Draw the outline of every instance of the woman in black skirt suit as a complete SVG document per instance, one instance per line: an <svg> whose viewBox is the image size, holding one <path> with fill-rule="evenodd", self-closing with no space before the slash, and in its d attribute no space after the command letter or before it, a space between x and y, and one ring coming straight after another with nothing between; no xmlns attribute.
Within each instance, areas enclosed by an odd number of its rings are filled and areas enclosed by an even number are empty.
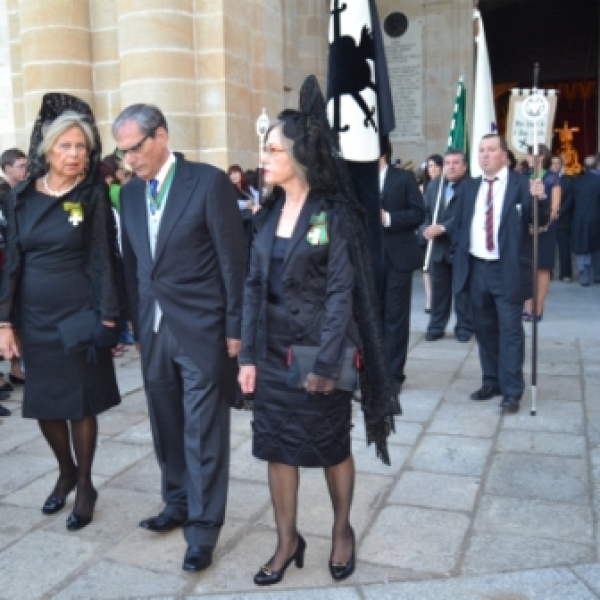
<svg viewBox="0 0 600 600"><path fill-rule="evenodd" d="M354 465L351 453L351 410L352 392L336 388L346 349L361 347L368 377L361 376L365 418L374 424L379 419L371 412L374 402L380 402L381 415L388 415L374 426L369 436L386 461L385 439L391 430L393 415L401 412L381 341L381 332L368 255L364 219L353 195L347 190L326 120L323 100L315 78L308 78L300 95L304 111L284 111L267 134L264 158L264 182L276 188L255 218L255 233L245 290L239 382L245 394L254 393L253 455L268 462L269 483L279 539L276 552L254 577L256 585L278 584L291 561L302 568L306 543L296 530L296 516L299 467L323 467L334 511L334 520L329 568L334 581L344 580L355 569L355 540L349 519L354 483ZM299 390L287 384L291 345L315 347L316 357ZM379 387L374 394L362 384L370 377Z"/></svg>
<svg viewBox="0 0 600 600"><path fill-rule="evenodd" d="M67 520L67 530L78 530L90 523L98 494L92 483L91 471L97 436L97 414L120 403L110 347L117 344L119 333L116 323L123 311L116 232L106 185L95 177L101 152L100 139L89 106L77 98L64 94L46 94L32 134L27 179L12 189L8 201L8 245L0 302L0 351L7 359L18 354L12 327L19 330L27 373L22 410L23 417L37 419L42 432L59 462L59 480L42 507L43 514L53 514L62 509L69 493L76 488L76 497L72 513ZM67 354L57 326L66 319L89 310L96 309L98 320L89 347L73 354Z"/></svg>

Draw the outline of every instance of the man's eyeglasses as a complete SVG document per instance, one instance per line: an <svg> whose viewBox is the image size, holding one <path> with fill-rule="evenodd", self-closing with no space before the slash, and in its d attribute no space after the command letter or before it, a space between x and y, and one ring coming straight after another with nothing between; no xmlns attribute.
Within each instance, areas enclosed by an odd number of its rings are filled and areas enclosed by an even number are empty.
<svg viewBox="0 0 600 600"><path fill-rule="evenodd" d="M12 168L17 169L26 169L27 165L27 162L22 162L24 163L15 163L9 166Z"/></svg>
<svg viewBox="0 0 600 600"><path fill-rule="evenodd" d="M127 149L123 149L115 148L114 154L117 159L121 160L125 158L127 154L136 154L140 152L145 141L150 137L154 136L155 131L152 131L147 134L136 144Z"/></svg>
<svg viewBox="0 0 600 600"><path fill-rule="evenodd" d="M270 146L264 146L263 149L263 154L268 157L271 158L275 155L279 153L286 152L285 148L281 148L268 145Z"/></svg>

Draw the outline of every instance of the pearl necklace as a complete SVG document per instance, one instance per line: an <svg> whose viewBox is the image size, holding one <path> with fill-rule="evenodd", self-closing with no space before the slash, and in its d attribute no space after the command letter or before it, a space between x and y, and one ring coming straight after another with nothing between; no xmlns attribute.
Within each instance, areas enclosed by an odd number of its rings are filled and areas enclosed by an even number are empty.
<svg viewBox="0 0 600 600"><path fill-rule="evenodd" d="M58 191L52 190L48 185L47 179L48 175L47 173L43 178L43 183L45 191L50 195L57 198L64 196L70 192L80 183L81 177L82 176L78 175L73 185L68 188L64 190Z"/></svg>

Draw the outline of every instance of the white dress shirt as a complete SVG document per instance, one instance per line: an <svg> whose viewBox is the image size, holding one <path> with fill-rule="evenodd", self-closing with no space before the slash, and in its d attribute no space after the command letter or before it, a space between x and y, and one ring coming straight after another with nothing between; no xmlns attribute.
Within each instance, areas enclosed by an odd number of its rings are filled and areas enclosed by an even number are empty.
<svg viewBox="0 0 600 600"><path fill-rule="evenodd" d="M155 211L154 216L151 212L147 201L146 203L148 222L148 228L151 254L153 259L155 253L156 243L159 231L161 221L168 198L168 192L164 198L160 208ZM174 154L170 153L168 158L155 177L158 181L157 193L159 194L171 167L176 161ZM162 315L162 311L157 299L156 303L154 325L154 332L158 332ZM146 186L150 185L147 182Z"/></svg>
<svg viewBox="0 0 600 600"><path fill-rule="evenodd" d="M502 212L508 177L508 168L504 167L495 175L496 179L493 184L493 196L492 200L493 208L493 231L494 247L491 251L487 249L485 225L486 223L486 208L489 185L484 175L477 196L473 218L471 225L470 242L470 253L475 257L487 260L496 260L500 258L498 242L498 234Z"/></svg>
<svg viewBox="0 0 600 600"><path fill-rule="evenodd" d="M379 173L379 179L380 195L382 194L385 183L385 179L387 174L387 172L390 167L386 165ZM383 211L382 226L388 228L391 224L391 218L389 212Z"/></svg>

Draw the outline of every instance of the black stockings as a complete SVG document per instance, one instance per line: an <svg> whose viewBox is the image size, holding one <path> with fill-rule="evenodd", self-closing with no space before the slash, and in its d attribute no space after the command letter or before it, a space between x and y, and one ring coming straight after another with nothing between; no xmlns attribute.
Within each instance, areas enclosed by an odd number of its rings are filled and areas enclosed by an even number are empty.
<svg viewBox="0 0 600 600"><path fill-rule="evenodd" d="M295 552L298 544L298 533L296 528L297 498L299 482L299 468L279 463L269 463L268 471L270 491L274 510L278 536L277 551L267 564L271 570L278 571ZM331 498L334 514L334 522L332 534L332 562L346 565L351 557L353 548L352 535L349 519L354 487L354 459L350 457L341 463L324 469L325 476Z"/></svg>
<svg viewBox="0 0 600 600"><path fill-rule="evenodd" d="M92 515L95 498L95 492L92 482L91 473L97 438L97 420L95 416L88 416L81 420L70 422L70 433L67 421L49 420L38 420L41 431L55 454L59 465L59 476L55 490L56 495L61 498L66 497L76 481L77 491L73 512L82 517L88 517ZM77 463L75 463L71 449L71 440Z"/></svg>
<svg viewBox="0 0 600 600"><path fill-rule="evenodd" d="M271 570L276 571L280 570L291 556L295 553L298 542L298 533L296 528L297 496L299 480L299 472L297 467L270 462L268 468L268 475L270 491L273 505L278 536L278 541L276 553L269 561L267 565Z"/></svg>
<svg viewBox="0 0 600 600"><path fill-rule="evenodd" d="M332 552L331 559L333 563L346 564L352 556L353 545L352 534L349 519L353 496L355 471L353 458L352 456L336 466L329 467L324 470L334 512L334 523L332 533Z"/></svg>

